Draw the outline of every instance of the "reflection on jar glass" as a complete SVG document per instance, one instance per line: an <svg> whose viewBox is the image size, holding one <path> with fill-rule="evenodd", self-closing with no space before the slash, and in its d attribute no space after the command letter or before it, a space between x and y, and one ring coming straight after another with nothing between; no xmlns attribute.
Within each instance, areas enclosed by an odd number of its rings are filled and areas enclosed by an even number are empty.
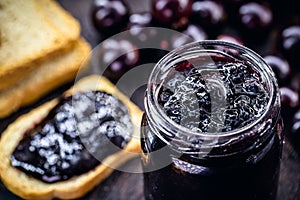
<svg viewBox="0 0 300 200"><path fill-rule="evenodd" d="M145 97L145 106L146 110L142 120L141 139L143 154L144 188L146 199L199 199L203 200L226 199L275 199L278 181L283 140L282 131L282 123L280 115L280 102L277 82L271 69L259 55L243 46L221 41L203 41L188 44L169 53L157 63L150 76Z"/></svg>

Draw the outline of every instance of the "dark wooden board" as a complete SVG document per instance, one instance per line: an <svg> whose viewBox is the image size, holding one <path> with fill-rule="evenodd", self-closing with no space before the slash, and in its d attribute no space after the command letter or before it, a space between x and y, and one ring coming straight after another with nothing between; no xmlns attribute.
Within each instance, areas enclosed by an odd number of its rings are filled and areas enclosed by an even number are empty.
<svg viewBox="0 0 300 200"><path fill-rule="evenodd" d="M143 175L140 173L129 173L118 171L115 172L85 196L79 199L84 200L96 200L100 199L107 200L144 200L143 191ZM278 200L295 200L300 199L300 159L298 147L293 143L289 137L287 137L284 145L278 194ZM62 6L72 14L76 18L80 21L82 29L82 35L94 48L102 39L101 35L94 29L91 20L91 8L92 0L59 0ZM21 110L9 117L0 121L0 132L2 132L7 126L10 123L20 115L38 105L58 95L70 86L70 84L62 87L35 104ZM133 11L141 11L149 9L149 0L128 0ZM14 195L6 189L4 185L0 181L0 200L19 200L20 198ZM141 171L141 167L140 158L137 158L130 161L123 166L130 171ZM138 104L143 105L139 102L143 99L134 99Z"/></svg>

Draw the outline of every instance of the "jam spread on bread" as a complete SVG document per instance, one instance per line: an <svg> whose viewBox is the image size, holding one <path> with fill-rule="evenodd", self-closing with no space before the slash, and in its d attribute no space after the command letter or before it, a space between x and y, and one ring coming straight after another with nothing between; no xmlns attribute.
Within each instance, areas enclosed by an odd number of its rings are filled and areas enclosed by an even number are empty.
<svg viewBox="0 0 300 200"><path fill-rule="evenodd" d="M132 131L132 125L127 107L119 100L115 97L107 93L99 91L89 91L89 92L73 94L73 96L62 98L56 107L51 110L46 118L39 123L31 130L27 130L25 135L11 155L11 164L23 172L47 183L52 183L69 179L74 176L83 174L91 170L101 163L106 157L118 151L126 146L130 139Z"/></svg>

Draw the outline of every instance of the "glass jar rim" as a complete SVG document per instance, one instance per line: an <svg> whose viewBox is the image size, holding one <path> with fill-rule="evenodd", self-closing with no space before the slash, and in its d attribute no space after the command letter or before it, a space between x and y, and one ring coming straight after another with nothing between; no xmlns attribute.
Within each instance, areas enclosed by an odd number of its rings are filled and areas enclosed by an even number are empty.
<svg viewBox="0 0 300 200"><path fill-rule="evenodd" d="M150 113L150 115L155 115L155 123L163 122L162 126L158 125L164 129L166 124L173 127L178 131L179 131L183 134L196 136L206 138L213 138L218 137L218 138L234 136L249 130L256 126L267 116L276 100L276 99L281 98L276 94L278 89L277 81L274 73L267 63L264 60L261 56L252 50L244 46L229 42L225 41L217 40L201 40L203 41L198 41L187 44L180 47L171 51L167 54L156 64L151 73L148 82L147 90L145 98L145 109L147 113ZM266 78L269 89L269 98L266 106L262 114L257 118L246 126L217 134L212 134L209 132L197 132L187 128L177 123L167 116L159 104L155 94L156 91L152 88L156 86L152 83L158 83L154 80L157 78L157 73L160 69L169 59L186 51L201 47L201 50L207 52L211 49L206 49L202 47L209 45L212 46L216 46L228 48L247 54L247 58L254 62L259 62L260 73ZM176 63L176 58L173 63ZM220 51L219 51L219 53L225 53Z"/></svg>

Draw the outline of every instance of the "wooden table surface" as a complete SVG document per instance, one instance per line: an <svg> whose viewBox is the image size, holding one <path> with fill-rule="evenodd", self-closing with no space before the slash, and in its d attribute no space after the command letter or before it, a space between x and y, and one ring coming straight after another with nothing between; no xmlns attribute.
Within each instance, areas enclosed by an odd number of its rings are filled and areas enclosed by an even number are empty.
<svg viewBox="0 0 300 200"><path fill-rule="evenodd" d="M120 199L129 200L143 200L143 175L140 173L130 173L115 171L112 175L85 196L79 199L86 200L96 200L100 199L105 200L116 200ZM300 141L295 143L292 138L286 136L283 152L283 156L282 160L278 194L278 200L295 200L300 199ZM58 0L64 8L72 13L75 18L79 19L82 27L82 35L94 48L102 40L101 35L93 28L91 21L90 12L92 0ZM36 104L23 109L0 122L0 132L2 132L7 126L12 121L21 114L38 105L54 97L70 86L67 85L60 88L52 94L44 98ZM141 11L149 8L148 0L127 0L131 5L131 9L135 11ZM0 181L0 200L18 200L20 199L8 191ZM126 163L124 167L130 171L141 171L140 159L136 158ZM141 106L143 105L139 102L142 100L136 99L137 103ZM287 132L286 135L290 135Z"/></svg>

